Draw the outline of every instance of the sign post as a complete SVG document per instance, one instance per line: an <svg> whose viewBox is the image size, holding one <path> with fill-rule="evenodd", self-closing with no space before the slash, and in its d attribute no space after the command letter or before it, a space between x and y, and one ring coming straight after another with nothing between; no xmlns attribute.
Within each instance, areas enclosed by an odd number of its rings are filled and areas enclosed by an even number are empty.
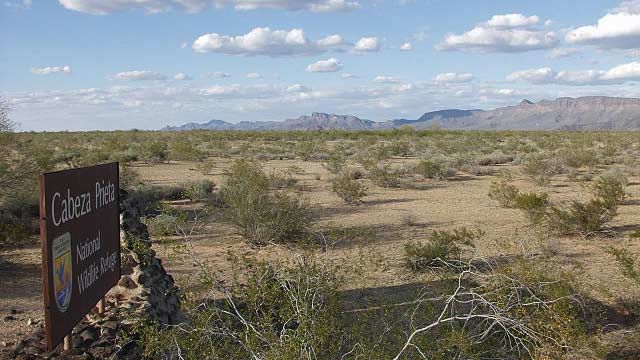
<svg viewBox="0 0 640 360"><path fill-rule="evenodd" d="M45 330L48 350L52 350L64 339L64 349L71 347L71 330L98 303L99 313L104 313L104 296L120 279L119 177L118 162L94 166L48 173L40 176L40 224L43 265L43 280L45 315Z"/></svg>

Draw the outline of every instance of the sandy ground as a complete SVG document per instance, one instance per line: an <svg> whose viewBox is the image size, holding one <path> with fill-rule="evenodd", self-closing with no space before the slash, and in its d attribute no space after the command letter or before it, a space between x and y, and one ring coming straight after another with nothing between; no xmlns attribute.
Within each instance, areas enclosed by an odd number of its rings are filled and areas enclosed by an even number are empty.
<svg viewBox="0 0 640 360"><path fill-rule="evenodd" d="M265 168L284 170L293 166L297 168L298 190L314 209L314 230L324 233L335 227L356 229L363 235L354 240L344 239L323 255L340 261L366 264L365 276L357 283L344 283L344 289L373 288L388 288L413 282L402 265L402 246L406 241L426 239L432 230L443 230L463 226L483 229L487 234L476 243L476 250L468 254L493 258L521 254L539 254L545 249L554 253L553 259L566 268L575 272L582 290L590 296L611 304L621 298L639 298L640 289L623 278L619 269L605 249L613 245L627 248L636 254L640 254L640 241L629 239L628 234L640 229L640 177L631 178L627 190L629 197L619 210L619 215L611 225L612 235L585 239L579 236L556 238L541 241L520 210L502 208L487 196L492 176L475 176L462 174L449 181L412 180L417 188L384 189L369 183L369 194L359 206L347 206L329 190L330 175L320 162L302 162L298 160L264 161ZM226 256L228 252L260 258L290 258L292 254L299 253L299 249L271 246L263 248L250 248L232 228L211 216L205 220L199 233L188 238L191 249L187 255L177 246L181 241L159 240L155 246L169 272L173 274L180 285L187 286L197 271L194 260L204 263L224 275L231 271L231 265ZM0 317L4 318L17 309L16 320L0 322L0 341L10 342L30 329L27 322L42 321L42 308L39 248L35 245L3 254L4 261L0 263ZM224 183L223 169L229 164L229 160L215 158L216 166L212 174L203 175L190 163L174 163L150 166L141 165L133 167L145 183L160 185L178 184L187 181L207 178L218 184ZM522 176L514 175L515 184L522 189L548 192L554 201L588 198L588 190L576 182L560 177L544 188L535 186ZM511 169L517 175L517 168L495 166L493 170ZM416 224L412 226L405 224L408 216L414 218ZM396 159L396 164L414 161L410 159Z"/></svg>

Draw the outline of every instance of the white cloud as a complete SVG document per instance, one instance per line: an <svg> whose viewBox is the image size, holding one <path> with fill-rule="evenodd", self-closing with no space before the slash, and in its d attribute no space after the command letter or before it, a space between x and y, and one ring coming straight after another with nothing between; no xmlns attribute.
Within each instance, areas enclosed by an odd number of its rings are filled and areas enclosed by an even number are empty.
<svg viewBox="0 0 640 360"><path fill-rule="evenodd" d="M317 41L317 44L322 47L332 47L342 45L344 44L344 39L339 35L331 35Z"/></svg>
<svg viewBox="0 0 640 360"><path fill-rule="evenodd" d="M72 70L70 66L55 66L51 67L47 67L37 68L38 67L31 68L31 72L34 74L41 75L47 75L57 73L69 74L73 71Z"/></svg>
<svg viewBox="0 0 640 360"><path fill-rule="evenodd" d="M413 50L413 45L410 43L408 42L401 45L400 50L403 51L409 51Z"/></svg>
<svg viewBox="0 0 640 360"><path fill-rule="evenodd" d="M380 76L376 76L373 80L373 82L380 83L400 83L401 81L401 79L397 77L392 76L388 76L378 75Z"/></svg>
<svg viewBox="0 0 640 360"><path fill-rule="evenodd" d="M166 80L166 76L162 74L153 71L143 70L132 70L134 71L129 71L117 73L113 78L119 80L133 80L137 81L156 80Z"/></svg>
<svg viewBox="0 0 640 360"><path fill-rule="evenodd" d="M522 70L523 71L517 71L510 74L506 77L506 80L511 82L520 81L525 81L538 84L550 82L553 80L556 74L552 69L548 67L543 68Z"/></svg>
<svg viewBox="0 0 640 360"><path fill-rule="evenodd" d="M359 1L339 0L224 0L59 0L60 4L68 9L96 15L106 15L114 12L132 10L142 10L148 13L159 13L175 9L180 9L189 12L199 12L211 7L216 8L231 6L238 10L279 9L294 11L302 10L316 12L349 11L361 7Z"/></svg>
<svg viewBox="0 0 640 360"><path fill-rule="evenodd" d="M354 50L360 52L366 52L379 51L380 47L379 41L377 37L363 37L357 41L354 47Z"/></svg>
<svg viewBox="0 0 640 360"><path fill-rule="evenodd" d="M306 86L299 84L295 84L288 86L285 90L285 92L290 93L303 93L310 92L313 90L312 89Z"/></svg>
<svg viewBox="0 0 640 360"><path fill-rule="evenodd" d="M455 73L451 72L449 73L442 73L437 75L434 80L438 83L460 83L469 82L473 80L474 76L470 73Z"/></svg>
<svg viewBox="0 0 640 360"><path fill-rule="evenodd" d="M337 48L343 44L342 38L338 35L333 35L317 41L308 40L305 35L303 29L281 30L272 30L267 27L262 28L255 28L245 35L233 36L222 35L215 33L205 34L197 38L193 43L192 48L195 52L204 53L212 52L233 55L255 56L259 55L270 56L311 55L321 53L334 48Z"/></svg>
<svg viewBox="0 0 640 360"><path fill-rule="evenodd" d="M596 25L583 26L570 31L566 34L565 39L568 43L577 44L589 44L598 46L602 48L620 48L627 49L640 47L640 6L640 2L625 2L613 13L609 13L599 19Z"/></svg>
<svg viewBox="0 0 640 360"><path fill-rule="evenodd" d="M536 84L555 84L581 86L584 85L600 85L621 84L633 81L640 81L640 62L630 62L632 63L622 64L605 71L601 70L566 70L557 72L548 67L537 69L532 69L515 72L507 76L507 81L524 81Z"/></svg>
<svg viewBox="0 0 640 360"><path fill-rule="evenodd" d="M555 59L567 57L569 57L577 54L581 52L578 49L574 48L554 48L547 56L548 58Z"/></svg>
<svg viewBox="0 0 640 360"><path fill-rule="evenodd" d="M507 28L522 27L526 27L534 25L539 22L539 17L534 15L528 17L517 13L512 14L494 15L488 22L487 20L487 25L491 27Z"/></svg>
<svg viewBox="0 0 640 360"><path fill-rule="evenodd" d="M246 76L247 78L252 79L257 79L261 78L261 76L260 74L256 72L251 72L253 73L247 73Z"/></svg>
<svg viewBox="0 0 640 360"><path fill-rule="evenodd" d="M530 51L551 48L557 44L556 34L552 31L548 31L529 28L530 25L533 25L539 21L537 16L526 17L520 14L509 14L507 15L499 15L493 16L491 20L479 25L468 31L460 35L450 34L445 37L444 41L437 45L435 49L446 51L460 51L486 53L495 52L504 52L509 53Z"/></svg>
<svg viewBox="0 0 640 360"><path fill-rule="evenodd" d="M346 79L351 79L356 78L356 76L350 73L343 73L339 76L341 76L341 78Z"/></svg>
<svg viewBox="0 0 640 360"><path fill-rule="evenodd" d="M632 63L622 64L610 69L600 77L604 80L640 80L640 62L630 62Z"/></svg>
<svg viewBox="0 0 640 360"><path fill-rule="evenodd" d="M338 60L334 58L329 58L331 59L318 61L307 66L306 71L309 72L335 72L340 70L343 68L343 64L338 61Z"/></svg>
<svg viewBox="0 0 640 360"><path fill-rule="evenodd" d="M175 74L173 78L174 78L174 80L182 81L185 80L192 80L192 78L188 75L184 73L180 72L180 73Z"/></svg>

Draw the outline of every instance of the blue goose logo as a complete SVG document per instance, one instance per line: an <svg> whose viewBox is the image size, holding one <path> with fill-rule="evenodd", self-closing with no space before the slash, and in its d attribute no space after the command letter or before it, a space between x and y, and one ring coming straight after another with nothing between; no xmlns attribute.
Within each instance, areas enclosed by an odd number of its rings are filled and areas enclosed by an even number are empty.
<svg viewBox="0 0 640 360"><path fill-rule="evenodd" d="M69 233L66 233L53 240L52 246L53 260L52 264L54 277L54 293L57 307L60 312L66 312L70 303L72 291L72 266L71 243L71 238Z"/></svg>

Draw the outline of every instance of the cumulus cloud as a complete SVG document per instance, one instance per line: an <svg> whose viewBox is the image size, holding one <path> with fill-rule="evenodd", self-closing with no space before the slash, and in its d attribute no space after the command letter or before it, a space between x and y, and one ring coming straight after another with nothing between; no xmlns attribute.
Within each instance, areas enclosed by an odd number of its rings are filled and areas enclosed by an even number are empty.
<svg viewBox="0 0 640 360"><path fill-rule="evenodd" d="M403 51L409 51L413 50L413 45L411 43L407 42L400 46L400 50Z"/></svg>
<svg viewBox="0 0 640 360"><path fill-rule="evenodd" d="M556 75L555 71L554 71L549 67L543 67L545 68L531 69L523 70L514 72L510 74L506 77L506 80L511 82L520 81L524 81L539 84L546 83L552 81Z"/></svg>
<svg viewBox="0 0 640 360"><path fill-rule="evenodd" d="M73 71L72 70L70 66L55 66L51 67L40 67L42 68L35 67L31 69L31 73L38 75L48 75L58 73L69 74Z"/></svg>
<svg viewBox="0 0 640 360"><path fill-rule="evenodd" d="M257 79L261 78L261 76L260 74L256 72L251 72L253 73L247 73L246 76L247 78L252 79Z"/></svg>
<svg viewBox="0 0 640 360"><path fill-rule="evenodd" d="M328 48L339 46L344 44L345 43L343 38L339 35L331 35L317 41L317 45L321 47L325 47Z"/></svg>
<svg viewBox="0 0 640 360"><path fill-rule="evenodd" d="M400 83L401 81L401 79L397 77L392 76L388 76L380 75L378 76L376 76L373 80L373 82L380 83Z"/></svg>
<svg viewBox="0 0 640 360"><path fill-rule="evenodd" d="M538 16L530 16L528 17L517 13L512 14L494 15L488 22L487 20L487 25L491 27L507 28L522 27L526 27L531 26L537 24L540 20Z"/></svg>
<svg viewBox="0 0 640 360"><path fill-rule="evenodd" d="M282 30L272 30L266 26L262 28L255 28L246 34L237 36L231 36L214 33L205 34L197 38L193 43L192 48L195 52L204 53L214 52L232 55L255 56L259 55L268 56L315 55L333 49L338 49L344 42L341 36L337 35L332 35L317 41L313 41L307 38L302 29Z"/></svg>
<svg viewBox="0 0 640 360"><path fill-rule="evenodd" d="M189 12L199 12L209 8L219 8L230 6L238 10L254 10L266 8L271 9L280 9L292 11L330 12L337 11L349 11L362 7L358 1L340 0L271 0L267 1L261 0L59 0L59 3L67 9L97 15L106 15L114 12L132 10L142 10L148 13L160 13L175 9L180 9Z"/></svg>
<svg viewBox="0 0 640 360"><path fill-rule="evenodd" d="M565 39L568 43L577 44L588 44L597 46L603 48L617 48L628 49L640 47L640 1L625 1L616 9L612 12L607 14L598 20L597 24L579 27L566 33Z"/></svg>
<svg viewBox="0 0 640 360"><path fill-rule="evenodd" d="M341 76L341 78L346 79L351 79L356 78L356 76L350 73L343 73L339 76Z"/></svg>
<svg viewBox="0 0 640 360"><path fill-rule="evenodd" d="M537 24L540 19L536 16L525 16L521 14L494 15L488 22L479 25L468 31L459 35L453 34L448 34L441 43L437 45L436 49L444 51L460 51L486 53L495 52L502 52L511 53L545 49L555 47L558 41L555 32L532 28L531 26Z"/></svg>
<svg viewBox="0 0 640 360"><path fill-rule="evenodd" d="M447 73L442 73L437 75L434 80L438 83L463 83L472 81L474 77L472 73L458 73L451 72Z"/></svg>
<svg viewBox="0 0 640 360"><path fill-rule="evenodd" d="M368 52L379 51L380 47L379 41L377 37L363 37L357 41L354 47L354 50L360 52Z"/></svg>
<svg viewBox="0 0 640 360"><path fill-rule="evenodd" d="M137 81L160 80L166 80L166 76L157 72L146 70L132 70L134 71L129 71L117 73L113 78L117 80L131 80Z"/></svg>
<svg viewBox="0 0 640 360"><path fill-rule="evenodd" d="M331 59L318 61L307 66L306 71L309 72L335 72L340 70L343 68L343 64L338 61L338 60L334 58L329 58Z"/></svg>
<svg viewBox="0 0 640 360"><path fill-rule="evenodd" d="M514 72L506 77L507 81L524 81L536 84L551 84L574 85L578 86L583 85L598 85L621 84L633 81L640 81L640 62L630 62L632 63L622 64L605 71L603 70L566 70L557 72L548 67L537 69L531 69Z"/></svg>
<svg viewBox="0 0 640 360"><path fill-rule="evenodd" d="M184 73L180 72L180 73L175 74L173 78L174 78L174 80L182 81L187 80L192 80L192 78L188 75Z"/></svg>

